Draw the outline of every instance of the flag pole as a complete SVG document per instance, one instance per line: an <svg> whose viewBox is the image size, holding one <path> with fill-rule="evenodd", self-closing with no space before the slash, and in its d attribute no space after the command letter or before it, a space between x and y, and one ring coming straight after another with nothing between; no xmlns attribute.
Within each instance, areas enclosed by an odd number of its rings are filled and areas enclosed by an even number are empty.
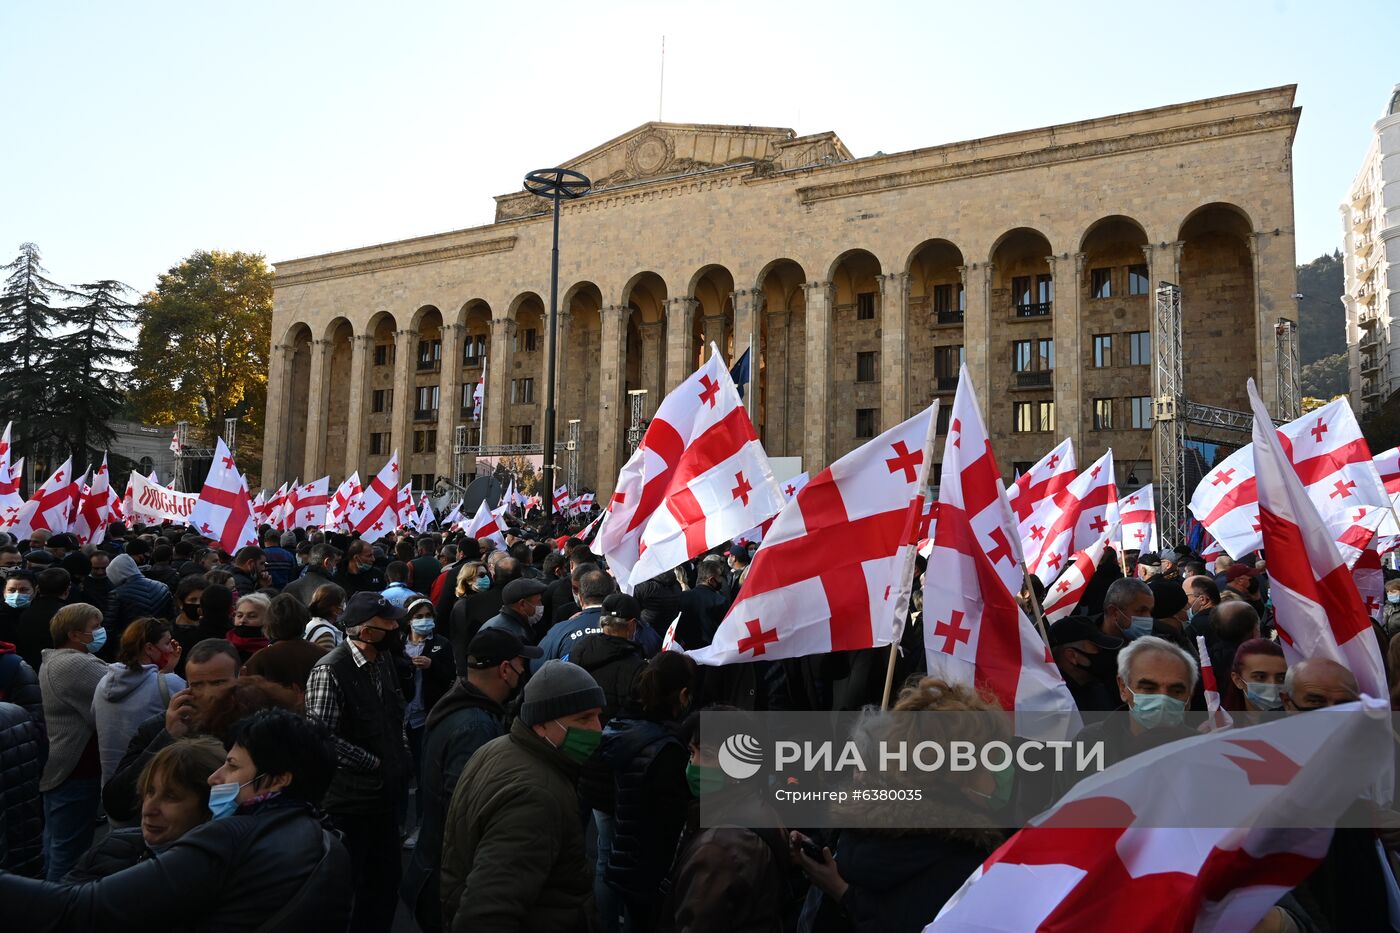
<svg viewBox="0 0 1400 933"><path fill-rule="evenodd" d="M756 388L754 349L754 335L752 330L749 335L747 355L749 362L749 375L745 400L747 413L752 420L753 406L753 400Z"/></svg>
<svg viewBox="0 0 1400 933"><path fill-rule="evenodd" d="M1048 647L1049 644L1048 631L1046 627L1040 603L1031 580L1031 576L1023 559L1020 563L1023 574L1023 584L1032 607L1037 629Z"/></svg>
<svg viewBox="0 0 1400 933"><path fill-rule="evenodd" d="M888 710L891 695L899 642L891 642L884 685L882 700L880 710L884 711Z"/></svg>

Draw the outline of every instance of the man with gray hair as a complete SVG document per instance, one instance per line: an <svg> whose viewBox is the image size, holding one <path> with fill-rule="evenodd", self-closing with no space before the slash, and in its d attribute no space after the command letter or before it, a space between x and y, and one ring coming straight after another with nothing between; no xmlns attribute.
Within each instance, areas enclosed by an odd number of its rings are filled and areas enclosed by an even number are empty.
<svg viewBox="0 0 1400 933"><path fill-rule="evenodd" d="M1105 635L1130 641L1150 634L1153 623L1152 613L1154 605L1154 597L1151 589L1145 581L1125 576L1112 582L1106 590L1104 598L1104 610L1100 623L1101 629Z"/></svg>

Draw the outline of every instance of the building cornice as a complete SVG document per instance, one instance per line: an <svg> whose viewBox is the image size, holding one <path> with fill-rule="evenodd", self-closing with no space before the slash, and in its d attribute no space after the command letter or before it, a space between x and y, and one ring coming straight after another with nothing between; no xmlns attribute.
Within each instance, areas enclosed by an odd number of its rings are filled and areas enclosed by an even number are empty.
<svg viewBox="0 0 1400 933"><path fill-rule="evenodd" d="M282 287L444 261L513 250L518 237L511 235L474 242L412 251L389 256L322 265L302 272L276 273L274 280L275 287Z"/></svg>
<svg viewBox="0 0 1400 933"><path fill-rule="evenodd" d="M1095 140L1048 146L1030 151L872 175L797 188L797 195L803 204L937 183L953 179L1005 173L1199 142L1203 140L1241 136L1295 128L1301 112L1299 108L1283 110ZM827 170L836 172L853 164L868 170L872 160L866 159ZM887 161L905 161L909 154L884 157Z"/></svg>

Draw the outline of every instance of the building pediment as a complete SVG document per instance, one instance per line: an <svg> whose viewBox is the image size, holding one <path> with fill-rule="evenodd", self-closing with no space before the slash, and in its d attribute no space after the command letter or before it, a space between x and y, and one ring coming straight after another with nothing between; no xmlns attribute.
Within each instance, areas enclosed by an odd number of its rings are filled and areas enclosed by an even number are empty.
<svg viewBox="0 0 1400 933"><path fill-rule="evenodd" d="M595 191L704 172L728 166L752 163L790 167L784 163L795 158L811 158L814 164L821 156L832 162L851 158L837 138L831 133L799 138L788 128L649 122L562 163L563 167L579 171L591 180ZM545 202L523 191L497 196L497 222L543 211Z"/></svg>

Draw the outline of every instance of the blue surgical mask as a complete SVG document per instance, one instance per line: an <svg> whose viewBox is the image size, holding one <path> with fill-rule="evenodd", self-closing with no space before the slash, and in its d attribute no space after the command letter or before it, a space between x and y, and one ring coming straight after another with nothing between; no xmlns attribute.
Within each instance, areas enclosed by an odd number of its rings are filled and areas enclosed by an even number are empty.
<svg viewBox="0 0 1400 933"><path fill-rule="evenodd" d="M239 806L237 798L242 788L259 780L262 775L258 774L252 780L240 784L236 782L213 785L210 789L208 807L214 820L219 820L231 815L236 812Z"/></svg>
<svg viewBox="0 0 1400 933"><path fill-rule="evenodd" d="M435 629L435 621L430 618L412 620L411 626L415 634L423 637L427 637L432 635Z"/></svg>
<svg viewBox="0 0 1400 933"><path fill-rule="evenodd" d="M27 593L21 593L17 592L5 594L4 601L9 607L18 609L28 606L32 600L32 595Z"/></svg>
<svg viewBox="0 0 1400 933"><path fill-rule="evenodd" d="M1250 703L1263 710L1273 711L1282 710L1281 690L1282 684L1264 684L1251 682L1246 684L1246 695Z"/></svg>
<svg viewBox="0 0 1400 933"><path fill-rule="evenodd" d="M475 578L474 587L478 591L485 591L490 589L491 583L490 577L485 575L479 575Z"/></svg>
<svg viewBox="0 0 1400 933"><path fill-rule="evenodd" d="M1183 724L1186 702L1164 694L1140 694L1130 691L1133 697L1129 713L1145 730L1166 726L1179 726Z"/></svg>
<svg viewBox="0 0 1400 933"><path fill-rule="evenodd" d="M105 645L107 640L107 632L105 628L100 627L92 633L92 641L86 645L87 652L95 654L100 652Z"/></svg>
<svg viewBox="0 0 1400 933"><path fill-rule="evenodd" d="M1153 618L1146 616L1131 616L1130 626L1124 634L1124 638L1129 641L1151 634L1153 623Z"/></svg>
<svg viewBox="0 0 1400 933"><path fill-rule="evenodd" d="M1391 604L1400 604L1400 593L1392 592L1387 593L1387 602Z"/></svg>

